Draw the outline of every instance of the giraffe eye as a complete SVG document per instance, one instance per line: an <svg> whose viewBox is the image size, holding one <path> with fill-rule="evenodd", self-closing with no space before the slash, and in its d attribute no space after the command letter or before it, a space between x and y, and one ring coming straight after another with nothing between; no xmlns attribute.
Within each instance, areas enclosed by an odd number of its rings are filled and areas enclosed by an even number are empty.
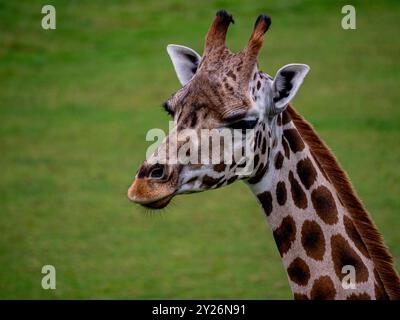
<svg viewBox="0 0 400 320"><path fill-rule="evenodd" d="M256 125L258 123L258 119L253 119L249 120L241 120L233 123L229 125L229 128L234 129L238 129L242 130L253 129Z"/></svg>

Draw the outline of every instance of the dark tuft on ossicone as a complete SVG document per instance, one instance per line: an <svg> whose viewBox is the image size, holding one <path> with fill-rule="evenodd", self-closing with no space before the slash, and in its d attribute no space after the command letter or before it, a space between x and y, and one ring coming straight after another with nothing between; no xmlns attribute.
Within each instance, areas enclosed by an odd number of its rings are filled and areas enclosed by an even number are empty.
<svg viewBox="0 0 400 320"><path fill-rule="evenodd" d="M224 22L228 24L230 23L234 24L235 23L233 18L231 14L224 10L219 10L218 12L217 10L216 16L220 17L222 20Z"/></svg>
<svg viewBox="0 0 400 320"><path fill-rule="evenodd" d="M265 33L269 28L270 27L272 22L270 17L269 16L265 14L260 14L262 15L259 15L255 23L255 26L259 24L261 20L265 21L265 25L266 25L264 32Z"/></svg>

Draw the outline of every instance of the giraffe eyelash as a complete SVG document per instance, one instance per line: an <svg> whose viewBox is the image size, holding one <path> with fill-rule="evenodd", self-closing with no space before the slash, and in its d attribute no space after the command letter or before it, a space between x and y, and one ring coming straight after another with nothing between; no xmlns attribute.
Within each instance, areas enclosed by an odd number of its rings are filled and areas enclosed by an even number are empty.
<svg viewBox="0 0 400 320"><path fill-rule="evenodd" d="M174 113L171 109L169 104L167 103L169 102L164 102L162 106L163 108L168 114L169 115L172 117L174 117Z"/></svg>
<svg viewBox="0 0 400 320"><path fill-rule="evenodd" d="M241 120L233 123L229 125L229 128L234 129L242 129L240 130L252 129L255 127L258 122L258 119L254 119L250 120Z"/></svg>

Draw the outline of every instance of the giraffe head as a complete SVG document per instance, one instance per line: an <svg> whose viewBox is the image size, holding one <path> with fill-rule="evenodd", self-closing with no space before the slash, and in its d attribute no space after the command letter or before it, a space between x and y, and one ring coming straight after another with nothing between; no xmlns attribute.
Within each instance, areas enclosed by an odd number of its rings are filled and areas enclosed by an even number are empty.
<svg viewBox="0 0 400 320"><path fill-rule="evenodd" d="M168 136L152 155L141 165L127 193L130 200L148 207L158 209L166 206L175 195L185 193L202 191L221 187L240 179L252 180L257 179L268 170L268 161L273 123L295 95L309 69L305 64L292 64L282 67L274 78L258 70L257 57L263 43L264 35L272 22L266 14L258 17L247 45L241 52L233 53L225 46L225 39L229 25L234 22L232 16L223 10L218 12L206 35L204 52L202 56L189 48L177 45L168 45L167 50L182 87L165 102L164 107L173 119L173 127ZM213 133L232 134L227 140L218 140L218 148L211 150L215 145L210 137L203 139L203 132ZM234 139L236 133L247 133L238 139ZM176 157L171 157L170 150L175 150ZM229 144L229 156L224 152ZM186 161L182 161L180 155L186 155ZM160 155L164 155L165 161L160 161ZM213 155L219 156L215 162ZM193 140L193 134L199 138Z"/></svg>

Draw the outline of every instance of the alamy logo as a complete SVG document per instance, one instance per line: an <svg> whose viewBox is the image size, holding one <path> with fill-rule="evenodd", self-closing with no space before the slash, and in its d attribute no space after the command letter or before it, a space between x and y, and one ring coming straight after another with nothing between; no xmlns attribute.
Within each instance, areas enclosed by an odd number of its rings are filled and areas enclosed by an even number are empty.
<svg viewBox="0 0 400 320"><path fill-rule="evenodd" d="M355 267L351 265L344 265L341 271L343 275L344 273L345 275L342 280L342 285L343 289L347 290L350 289L356 289L356 274Z"/></svg>
<svg viewBox="0 0 400 320"><path fill-rule="evenodd" d="M177 130L174 126L174 122L170 120L168 136L162 129L153 129L149 130L146 136L146 141L156 141L146 150L146 158L149 164L154 164L158 163L171 165L176 164L200 164L204 165L217 164L240 164L234 171L239 175L245 175L250 173L254 170L253 163L255 149L254 140L255 133L253 128L245 130L224 128L212 129L202 129L199 131L192 129Z"/></svg>
<svg viewBox="0 0 400 320"><path fill-rule="evenodd" d="M41 13L46 15L42 18L41 23L41 25L44 30L53 29L53 30L56 29L56 10L54 6L50 5L46 5L42 7Z"/></svg>
<svg viewBox="0 0 400 320"><path fill-rule="evenodd" d="M42 288L46 290L53 289L51 290L55 290L56 288L56 270L54 266L50 265L44 265L42 268L41 273L46 275L42 278L41 284Z"/></svg>
<svg viewBox="0 0 400 320"><path fill-rule="evenodd" d="M344 7L343 5L341 12L346 15L342 18L341 25L344 30L355 29L356 29L356 10L354 6L350 5L345 5Z"/></svg>

